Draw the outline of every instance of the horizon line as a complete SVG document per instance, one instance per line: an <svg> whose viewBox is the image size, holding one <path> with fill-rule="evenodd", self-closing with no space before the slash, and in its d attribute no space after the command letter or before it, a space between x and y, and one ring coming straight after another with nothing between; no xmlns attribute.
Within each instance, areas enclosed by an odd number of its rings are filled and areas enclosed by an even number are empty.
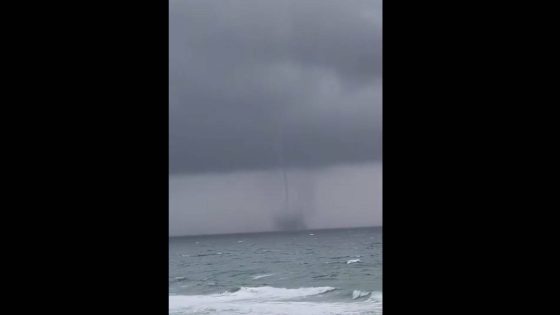
<svg viewBox="0 0 560 315"><path fill-rule="evenodd" d="M378 228L382 228L382 225L377 225L375 226L365 226L347 227L325 228L312 229L298 230L280 230L248 232L236 232L228 233L230 232L223 233L201 234L195 234L173 235L169 235L168 238L170 239L174 238L189 237L216 236L239 235L262 234L272 233L293 232L321 231L333 230L352 229Z"/></svg>

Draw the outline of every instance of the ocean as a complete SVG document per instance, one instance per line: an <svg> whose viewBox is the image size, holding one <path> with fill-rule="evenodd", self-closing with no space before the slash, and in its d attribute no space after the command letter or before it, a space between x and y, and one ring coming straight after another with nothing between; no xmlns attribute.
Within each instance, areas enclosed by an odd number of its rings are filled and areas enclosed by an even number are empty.
<svg viewBox="0 0 560 315"><path fill-rule="evenodd" d="M285 315L372 314L382 314L382 228L356 228L346 229L203 236L176 237L169 239L169 314L256 314Z"/></svg>

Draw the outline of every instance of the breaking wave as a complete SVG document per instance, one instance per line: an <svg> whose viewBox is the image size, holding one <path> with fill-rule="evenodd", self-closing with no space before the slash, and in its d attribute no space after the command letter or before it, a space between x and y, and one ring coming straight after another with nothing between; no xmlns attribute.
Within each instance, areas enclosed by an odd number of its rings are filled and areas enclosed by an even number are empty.
<svg viewBox="0 0 560 315"><path fill-rule="evenodd" d="M169 295L169 314L246 314L281 315L294 315L303 314L308 315L369 314L381 314L382 306L382 292L368 292L364 296L362 291L355 290L353 295L360 295L356 299L369 295L368 299L341 301L323 300L321 296L335 290L333 287L313 287L292 289L265 286L261 287L242 287L234 291L227 291L222 293L205 295Z"/></svg>

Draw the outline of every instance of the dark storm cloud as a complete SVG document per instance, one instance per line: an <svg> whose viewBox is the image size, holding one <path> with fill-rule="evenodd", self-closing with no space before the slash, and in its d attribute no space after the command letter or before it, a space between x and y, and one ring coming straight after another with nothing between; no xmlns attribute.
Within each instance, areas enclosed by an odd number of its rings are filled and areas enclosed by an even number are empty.
<svg viewBox="0 0 560 315"><path fill-rule="evenodd" d="M289 166L309 167L381 159L381 1L362 0L171 0L170 8L170 173L185 173L273 168L278 166L279 134L283 132L285 160Z"/></svg>

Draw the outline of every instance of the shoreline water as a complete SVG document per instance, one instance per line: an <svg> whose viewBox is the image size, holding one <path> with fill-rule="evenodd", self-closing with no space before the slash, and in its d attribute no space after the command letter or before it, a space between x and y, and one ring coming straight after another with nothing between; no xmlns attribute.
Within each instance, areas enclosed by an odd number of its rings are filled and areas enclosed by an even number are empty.
<svg viewBox="0 0 560 315"><path fill-rule="evenodd" d="M382 228L368 228L316 230L310 231L259 233L170 238L170 259L169 292L170 314L268 314L272 315L289 314L380 314L382 307Z"/></svg>

